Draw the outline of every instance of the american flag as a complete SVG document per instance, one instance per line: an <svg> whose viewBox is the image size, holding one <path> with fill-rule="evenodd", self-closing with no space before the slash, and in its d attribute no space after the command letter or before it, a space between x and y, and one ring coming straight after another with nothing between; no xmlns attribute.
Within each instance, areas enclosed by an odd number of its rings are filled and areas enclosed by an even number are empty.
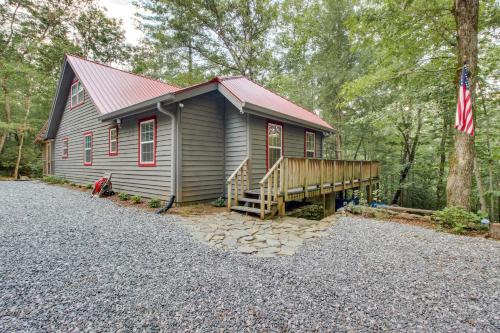
<svg viewBox="0 0 500 333"><path fill-rule="evenodd" d="M467 67L468 66L464 65L461 76L457 106L455 126L456 129L462 132L465 132L470 135L474 137L474 129L472 109L472 104L471 97L469 89L469 84L467 76Z"/></svg>

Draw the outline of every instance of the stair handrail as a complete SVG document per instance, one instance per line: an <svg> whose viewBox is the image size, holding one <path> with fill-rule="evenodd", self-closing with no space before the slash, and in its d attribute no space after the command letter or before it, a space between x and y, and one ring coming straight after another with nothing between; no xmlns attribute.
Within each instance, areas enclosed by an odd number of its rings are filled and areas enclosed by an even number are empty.
<svg viewBox="0 0 500 333"><path fill-rule="evenodd" d="M227 207L230 211L232 198L236 206L238 202L238 174L240 174L240 178L239 178L243 194L249 187L249 183L250 183L249 179L250 175L248 171L249 171L249 156L246 156L244 160L241 163L235 170L228 178L226 182L227 186ZM233 181L236 177L235 186L235 194L234 199L232 197L232 193ZM246 175L246 180L245 178Z"/></svg>
<svg viewBox="0 0 500 333"><path fill-rule="evenodd" d="M268 209L271 210L273 200L275 202L279 201L278 200L278 196L281 194L283 185L280 179L281 175L277 172L283 173L283 169L282 167L284 158L282 155L268 171L264 177L259 181L260 193L260 215L261 219L265 218L266 203ZM265 197L265 186L267 180L267 203ZM274 188L274 191L271 189Z"/></svg>

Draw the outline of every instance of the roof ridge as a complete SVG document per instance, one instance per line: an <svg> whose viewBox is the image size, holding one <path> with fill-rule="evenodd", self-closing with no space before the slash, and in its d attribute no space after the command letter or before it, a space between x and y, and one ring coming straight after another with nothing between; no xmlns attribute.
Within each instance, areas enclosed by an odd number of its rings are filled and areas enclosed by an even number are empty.
<svg viewBox="0 0 500 333"><path fill-rule="evenodd" d="M75 55L70 53L66 53L65 56L67 57L69 56L77 58L81 60L89 62L98 65L102 66L128 74L143 78L149 80L157 82L171 86L178 89L182 89L181 88L177 86L170 83L165 82L158 79L151 78L144 75L133 73L128 71L113 67L109 65L96 61L87 59L81 56Z"/></svg>
<svg viewBox="0 0 500 333"><path fill-rule="evenodd" d="M226 76L217 76L213 79L217 79L222 81L235 79L242 78L246 78L245 76L241 75L230 75Z"/></svg>

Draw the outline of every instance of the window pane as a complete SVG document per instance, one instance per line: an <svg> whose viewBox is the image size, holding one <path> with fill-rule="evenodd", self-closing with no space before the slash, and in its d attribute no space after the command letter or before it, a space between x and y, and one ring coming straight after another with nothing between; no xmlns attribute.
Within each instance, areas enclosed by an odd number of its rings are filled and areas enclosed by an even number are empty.
<svg viewBox="0 0 500 333"><path fill-rule="evenodd" d="M85 139L85 147L86 149L90 149L91 147L91 136L86 136Z"/></svg>
<svg viewBox="0 0 500 333"><path fill-rule="evenodd" d="M78 103L82 103L84 100L84 93L83 89L79 91L78 94L78 99L77 97Z"/></svg>
<svg viewBox="0 0 500 333"><path fill-rule="evenodd" d="M269 123L268 126L268 146L271 147L281 147L282 139L282 129L280 125Z"/></svg>
<svg viewBox="0 0 500 333"><path fill-rule="evenodd" d="M314 158L314 152L312 151L308 151L307 153L307 157L310 158Z"/></svg>
<svg viewBox="0 0 500 333"><path fill-rule="evenodd" d="M281 149L273 148L270 147L269 149L268 156L268 168L271 168L277 161L281 156Z"/></svg>
<svg viewBox="0 0 500 333"><path fill-rule="evenodd" d="M85 162L90 163L91 161L91 150L89 149L88 148L85 152Z"/></svg>
<svg viewBox="0 0 500 333"><path fill-rule="evenodd" d="M153 122L148 122L146 123L141 123L141 142L153 141L154 139L154 133Z"/></svg>
<svg viewBox="0 0 500 333"><path fill-rule="evenodd" d="M111 129L110 130L110 140L112 141L116 140L116 130L117 129L113 128Z"/></svg>
<svg viewBox="0 0 500 333"><path fill-rule="evenodd" d="M111 141L110 148L111 152L116 152L117 150L117 142L115 141Z"/></svg>
<svg viewBox="0 0 500 333"><path fill-rule="evenodd" d="M154 160L154 155L153 151L154 147L154 145L151 141L151 143L142 143L141 146L141 161L144 162L153 162Z"/></svg>

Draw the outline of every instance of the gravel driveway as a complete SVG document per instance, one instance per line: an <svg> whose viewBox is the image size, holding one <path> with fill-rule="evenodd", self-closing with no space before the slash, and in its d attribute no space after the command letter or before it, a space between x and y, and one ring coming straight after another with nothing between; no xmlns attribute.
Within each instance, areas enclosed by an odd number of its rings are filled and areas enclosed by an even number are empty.
<svg viewBox="0 0 500 333"><path fill-rule="evenodd" d="M461 237L405 225L359 219L346 218L329 230L330 235L303 247L292 257L261 258L217 250L193 240L181 225L172 222L172 217L155 215L133 209L118 207L108 200L90 198L84 193L33 182L0 182L0 331L114 331L118 330L175 331L279 331L462 331L500 332L500 242L475 238Z"/></svg>

